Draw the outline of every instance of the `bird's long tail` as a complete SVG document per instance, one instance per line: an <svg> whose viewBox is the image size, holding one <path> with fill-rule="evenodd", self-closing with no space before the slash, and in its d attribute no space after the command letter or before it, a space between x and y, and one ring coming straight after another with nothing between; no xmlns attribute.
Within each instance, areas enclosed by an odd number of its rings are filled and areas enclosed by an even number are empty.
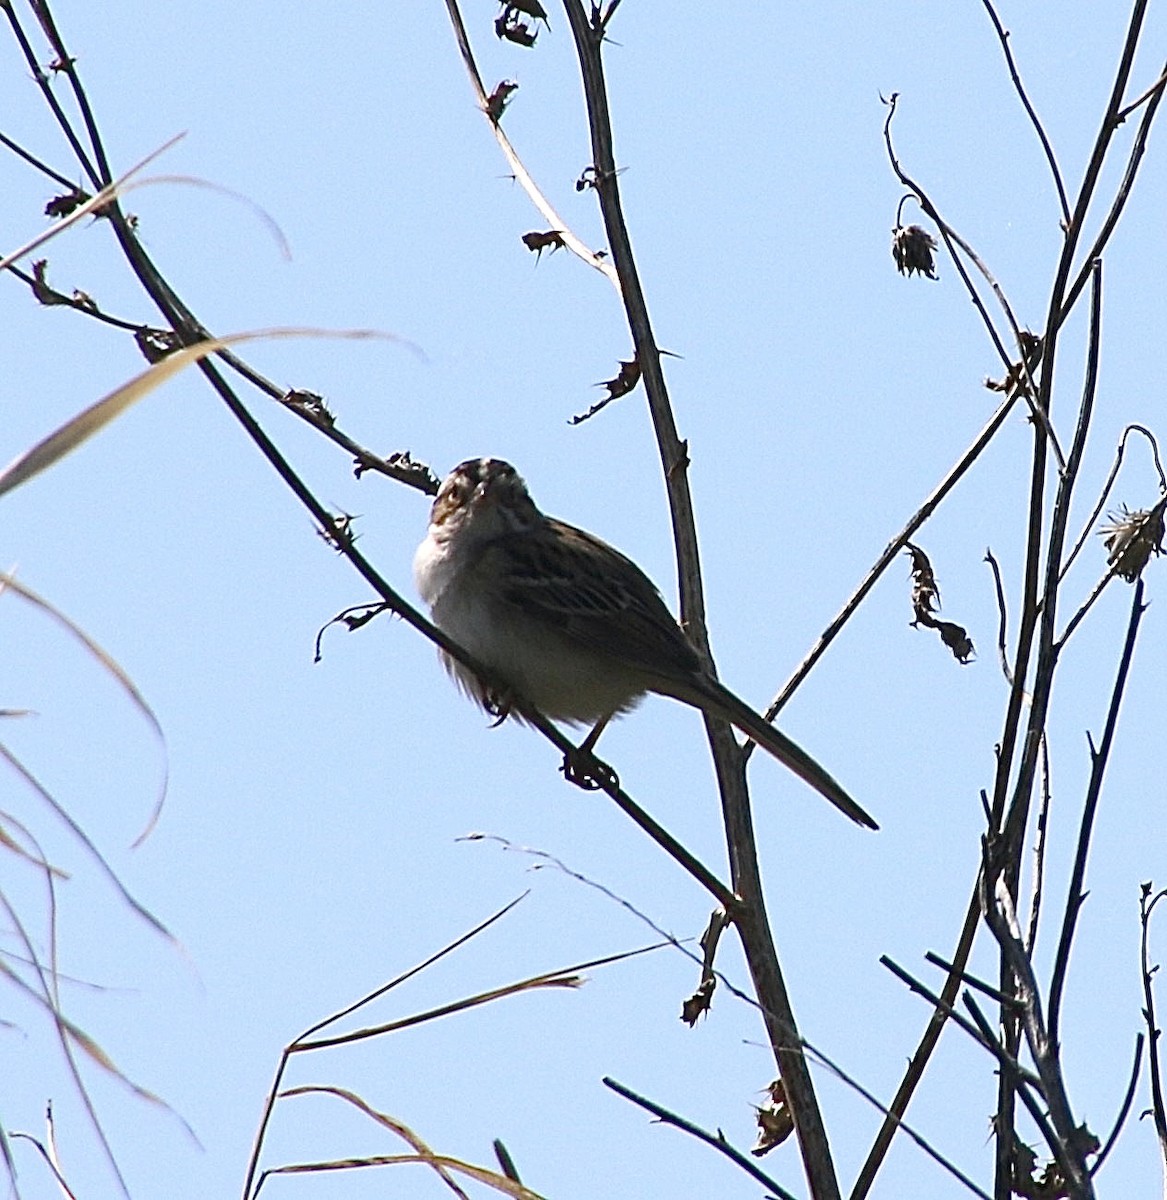
<svg viewBox="0 0 1167 1200"><path fill-rule="evenodd" d="M818 762L721 684L714 681L711 690L698 702L702 708L729 721L855 822L868 828L878 829L877 823ZM690 697L681 697L693 702Z"/></svg>

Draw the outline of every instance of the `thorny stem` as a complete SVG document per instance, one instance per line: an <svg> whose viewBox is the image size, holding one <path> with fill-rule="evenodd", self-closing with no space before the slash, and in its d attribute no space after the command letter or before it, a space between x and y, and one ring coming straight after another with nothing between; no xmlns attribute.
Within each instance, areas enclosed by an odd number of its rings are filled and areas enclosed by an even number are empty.
<svg viewBox="0 0 1167 1200"><path fill-rule="evenodd" d="M1090 1151L1072 1114L1065 1087L1057 1042L1051 1039L1043 1016L1039 991L1030 960L1025 952L1005 871L997 871L986 850L983 913L997 941L1023 1006L1020 1024L1024 1031L1027 1045L1041 1082L1041 1093L1048 1111L1051 1128L1042 1127L1048 1147L1062 1169L1069 1194L1077 1200L1091 1200L1094 1194L1084 1160ZM1010 1145L1010 1165L1012 1161L1012 1122L1009 1130L997 1132L998 1139L1006 1138ZM1009 1098L1023 1094L1017 1087L1017 1079L1010 1079ZM1014 1053L1006 1040L1005 1049ZM986 847L992 842L986 837Z"/></svg>
<svg viewBox="0 0 1167 1200"><path fill-rule="evenodd" d="M605 27L597 7L589 21L580 0L563 0L578 55L588 113L595 185L656 433L670 505L679 572L682 622L702 657L711 665L697 538L689 485L687 445L678 436L656 343L622 211L602 56ZM732 882L738 901L733 914L783 1082L811 1192L816 1200L839 1200L839 1188L825 1128L812 1083L766 915L745 773L746 759L726 724L706 718L721 797Z"/></svg>
<svg viewBox="0 0 1167 1200"><path fill-rule="evenodd" d="M1032 371L1036 364L1030 361L1022 331L1006 295L993 274L973 248L941 215L921 186L905 173L896 155L891 136L891 126L896 110L899 94L893 93L886 101L888 112L884 125L884 140L890 164L901 183L911 191L925 213L936 223L950 257L966 289L1007 372L1012 371L1013 363L958 252L957 247L967 256L990 287L1006 319L1019 354L1020 393L1025 399L1035 421L1041 425L1049 438L1060 466L1064 465L1063 457L1047 411L1037 400Z"/></svg>
<svg viewBox="0 0 1167 1200"><path fill-rule="evenodd" d="M610 1077L604 1077L601 1082L619 1095L649 1112L661 1122L670 1125L706 1143L726 1156L739 1167L768 1188L781 1200L795 1200L792 1194L759 1168L749 1157L731 1146L720 1131L714 1135L678 1114L642 1096Z"/></svg>
<svg viewBox="0 0 1167 1200"><path fill-rule="evenodd" d="M1153 975L1159 968L1150 966L1149 945L1150 918L1155 907L1167 894L1167 888L1151 896L1151 883L1144 883L1140 895L1140 961L1144 999L1143 1017L1148 1030L1152 1114L1160 1151L1163 1180L1163 1194L1167 1198L1167 1111L1161 1074L1160 1047L1161 1032L1156 1023Z"/></svg>
<svg viewBox="0 0 1167 1200"><path fill-rule="evenodd" d="M1025 571L1019 633L1014 663L1014 678L1001 739L992 811L993 826L998 829L1005 814L1006 793L1011 776L1039 611L1055 601L1049 593L1039 607L1037 592L1041 558L1047 443L1044 427L1035 424ZM1036 404L1039 412L1049 415L1059 330L1066 314L1066 286L1083 225L1115 128L1115 121L1128 80L1145 13L1146 0L1135 0L1125 43L1109 101L1074 206L1051 292L1042 340L1043 352ZM1038 663L1027 735L1023 744L1007 820L1002 854L1007 873L1004 883L1008 895L1016 896L1024 829L1026 825L1040 732L1044 724L1053 670L1052 635L1048 638L1046 659ZM996 1122L996 1196L1006 1200L1011 1192L1014 1091L1010 1080L1000 1078ZM1018 1030L1013 1016L1002 1010L1001 1017L1008 1047L1015 1048ZM1000 988L1009 992L1013 984L1013 969L1002 947ZM1052 572L1055 588L1058 563Z"/></svg>
<svg viewBox="0 0 1167 1200"><path fill-rule="evenodd" d="M1032 957L1038 931L1044 888L1044 869L1048 822L1051 799L1050 763L1048 738L1043 731L1042 737L1041 764L1042 795L1036 825L1036 840L1034 844L1030 908L1024 945L1027 954Z"/></svg>
<svg viewBox="0 0 1167 1200"><path fill-rule="evenodd" d="M1109 759L1125 684L1133 656L1135 642L1144 607L1143 602L1144 582L1140 577L1135 586L1126 638L1108 712L1102 740L1097 749L1090 743L1092 767L1080 824L1078 842L1066 902L1060 939L1051 978L1048 1008L1049 1040L1057 1053L1061 1003L1068 968L1070 952L1079 912L1085 899L1083 888L1088 851L1105 769Z"/></svg>
<svg viewBox="0 0 1167 1200"><path fill-rule="evenodd" d="M477 65L457 0L446 0L446 6L460 54L480 107L490 124L495 137L513 173L515 179L547 222L550 228L561 236L565 247L587 264L605 275L619 290L620 284L617 274L610 262L593 251L575 235L539 187L522 162L503 129L499 118L491 116L488 106L488 96Z"/></svg>
<svg viewBox="0 0 1167 1200"><path fill-rule="evenodd" d="M1143 435L1150 445L1155 467L1158 474L1161 494L1167 494L1167 479L1160 457L1157 441L1154 436L1145 426L1133 422L1125 427L1119 441L1112 467L1094 508L1084 524L1082 532L1062 567L1059 577L1059 582L1064 579L1070 567L1087 541L1097 519L1102 511L1123 462L1127 439L1131 432L1137 432Z"/></svg>
<svg viewBox="0 0 1167 1200"><path fill-rule="evenodd" d="M1016 403L1018 395L1015 391L1005 399L956 464L944 477L900 532L886 547L860 583L777 694L765 712L766 720L773 720L805 680L839 633L854 614L887 568L898 556L917 531L932 515L976 461L1003 424Z"/></svg>

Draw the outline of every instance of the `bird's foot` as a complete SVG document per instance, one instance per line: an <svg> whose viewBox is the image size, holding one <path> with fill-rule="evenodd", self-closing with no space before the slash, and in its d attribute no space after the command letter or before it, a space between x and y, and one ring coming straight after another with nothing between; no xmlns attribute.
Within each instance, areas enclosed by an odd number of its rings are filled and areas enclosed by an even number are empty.
<svg viewBox="0 0 1167 1200"><path fill-rule="evenodd" d="M566 755L561 769L567 781L587 791L619 789L620 784L619 777L611 767L597 758L591 750L585 746L571 749Z"/></svg>
<svg viewBox="0 0 1167 1200"><path fill-rule="evenodd" d="M486 690L483 706L488 715L494 718L490 727L495 728L503 724L511 712L511 703L509 695L492 690Z"/></svg>

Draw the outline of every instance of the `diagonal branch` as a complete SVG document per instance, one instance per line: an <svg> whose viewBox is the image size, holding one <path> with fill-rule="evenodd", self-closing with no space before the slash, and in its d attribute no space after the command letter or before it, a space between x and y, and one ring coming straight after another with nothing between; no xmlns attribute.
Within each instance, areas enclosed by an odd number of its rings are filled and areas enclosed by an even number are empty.
<svg viewBox="0 0 1167 1200"><path fill-rule="evenodd" d="M475 60L457 0L446 0L446 5L462 59L481 109L491 125L492 131L517 181L553 231L559 234L565 246L584 262L606 276L619 291L620 285L616 270L610 262L593 251L573 233L528 172L501 126L500 114L492 114L489 99Z"/></svg>

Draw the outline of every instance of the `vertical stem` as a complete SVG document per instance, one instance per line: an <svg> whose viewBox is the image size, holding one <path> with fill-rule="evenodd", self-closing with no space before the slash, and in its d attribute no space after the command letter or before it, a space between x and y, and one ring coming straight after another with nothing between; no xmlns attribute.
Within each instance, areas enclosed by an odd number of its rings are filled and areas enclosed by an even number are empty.
<svg viewBox="0 0 1167 1200"><path fill-rule="evenodd" d="M687 473L687 447L678 434L655 340L622 209L601 52L604 34L599 7L593 6L590 22L580 0L563 0L580 62L590 129L595 186L656 433L670 505L678 564L682 624L705 660L711 666L696 530ZM745 757L727 724L706 719L721 794L732 885L739 899L731 914L738 930L794 1123L810 1192L814 1200L839 1200L840 1192L826 1134L766 914L745 774Z"/></svg>

